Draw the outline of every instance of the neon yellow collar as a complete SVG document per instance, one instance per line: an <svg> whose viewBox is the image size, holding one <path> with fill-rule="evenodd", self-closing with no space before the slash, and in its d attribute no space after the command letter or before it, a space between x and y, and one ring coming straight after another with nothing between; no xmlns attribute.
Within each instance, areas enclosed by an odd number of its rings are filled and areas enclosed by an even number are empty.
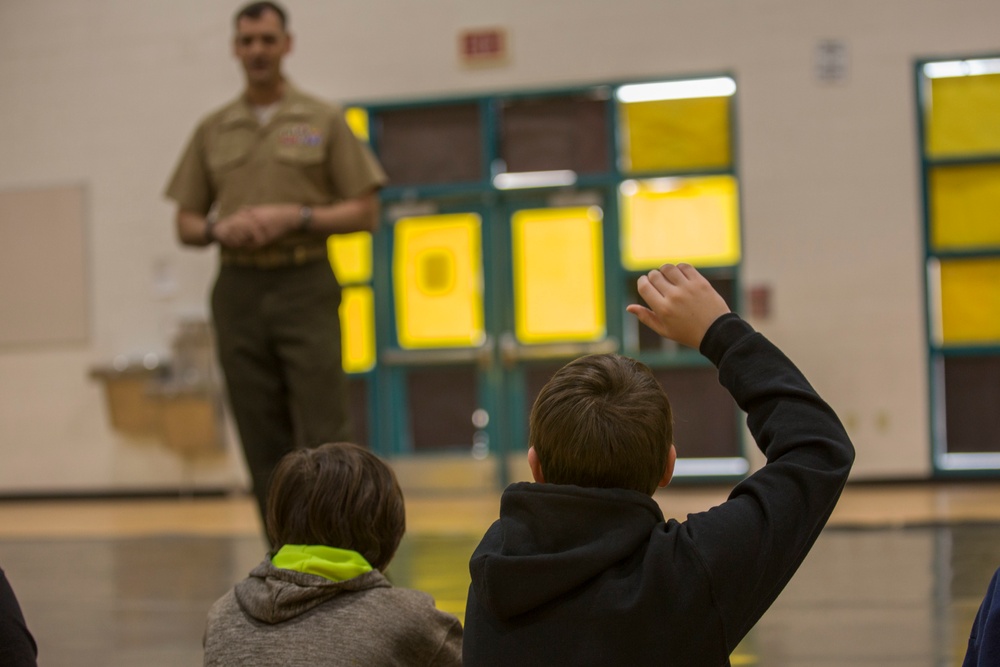
<svg viewBox="0 0 1000 667"><path fill-rule="evenodd" d="M368 572L373 569L361 554L354 551L318 545L285 545L272 557L271 562L275 567L320 576L335 582L344 581Z"/></svg>

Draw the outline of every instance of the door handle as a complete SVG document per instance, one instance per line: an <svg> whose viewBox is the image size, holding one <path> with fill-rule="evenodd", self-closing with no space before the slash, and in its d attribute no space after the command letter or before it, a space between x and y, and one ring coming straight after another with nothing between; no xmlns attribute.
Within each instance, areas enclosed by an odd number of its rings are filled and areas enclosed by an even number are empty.
<svg viewBox="0 0 1000 667"><path fill-rule="evenodd" d="M389 366L420 365L451 365L469 363L474 363L482 369L487 370L492 367L495 345L491 337L487 336L481 345L474 347L452 348L408 349L391 348L383 351L380 358L382 362Z"/></svg>
<svg viewBox="0 0 1000 667"><path fill-rule="evenodd" d="M587 342L573 342L533 345L522 345L517 342L513 334L505 331L500 340L500 355L505 368L511 368L519 361L539 361L574 358L590 354L601 354L618 352L619 342L615 337L608 337L599 341Z"/></svg>

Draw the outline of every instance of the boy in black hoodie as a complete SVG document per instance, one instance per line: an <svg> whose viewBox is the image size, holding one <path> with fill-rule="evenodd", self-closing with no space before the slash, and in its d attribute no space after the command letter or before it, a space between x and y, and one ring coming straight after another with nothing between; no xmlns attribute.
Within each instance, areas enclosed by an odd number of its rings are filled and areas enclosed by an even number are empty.
<svg viewBox="0 0 1000 667"><path fill-rule="evenodd" d="M681 522L665 520L651 494L670 481L675 458L669 402L648 367L619 355L595 355L578 359L557 372L540 393L532 410L528 459L536 483L513 483L502 495L499 520L491 526L472 557L463 651L464 665L672 665L688 667L729 665L729 654L773 602L808 553L837 502L853 462L854 450L838 418L784 354L728 309L723 299L691 265L666 265L639 279L639 293L649 306L631 305L627 309L661 336L698 349L718 367L720 380L746 414L748 426L768 464L736 486L726 503Z"/></svg>

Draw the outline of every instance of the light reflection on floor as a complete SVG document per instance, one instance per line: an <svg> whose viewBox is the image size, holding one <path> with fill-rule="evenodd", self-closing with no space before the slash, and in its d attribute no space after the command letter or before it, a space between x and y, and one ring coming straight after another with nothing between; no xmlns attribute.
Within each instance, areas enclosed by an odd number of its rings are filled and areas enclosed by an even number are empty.
<svg viewBox="0 0 1000 667"><path fill-rule="evenodd" d="M768 667L864 665L931 667L960 664L971 623L992 573L1000 563L1000 524L868 529L827 529L788 588L734 654L732 664ZM0 539L0 566L6 570L40 646L40 665L85 667L195 665L201 662L200 644L205 612L210 604L263 557L263 544L258 538L177 536L100 539ZM395 584L423 589L434 595L440 607L462 617L469 578L467 564L479 536L419 536L406 536L389 573Z"/></svg>

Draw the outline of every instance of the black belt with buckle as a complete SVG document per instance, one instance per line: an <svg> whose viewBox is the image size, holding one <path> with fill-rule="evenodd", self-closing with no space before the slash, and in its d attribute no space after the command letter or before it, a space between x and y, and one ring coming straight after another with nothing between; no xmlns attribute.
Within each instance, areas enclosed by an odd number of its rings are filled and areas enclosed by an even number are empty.
<svg viewBox="0 0 1000 667"><path fill-rule="evenodd" d="M295 246L281 246L250 251L221 248L220 258L222 265L267 269L302 265L323 259L327 259L328 253L326 245L299 245Z"/></svg>

